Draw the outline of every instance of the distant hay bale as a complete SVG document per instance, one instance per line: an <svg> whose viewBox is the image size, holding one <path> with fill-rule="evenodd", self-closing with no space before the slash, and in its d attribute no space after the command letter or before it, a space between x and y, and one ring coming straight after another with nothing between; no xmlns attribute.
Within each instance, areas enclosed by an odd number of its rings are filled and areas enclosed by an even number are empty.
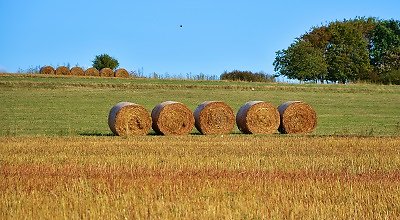
<svg viewBox="0 0 400 220"><path fill-rule="evenodd" d="M217 101L206 101L199 105L196 109L194 113L195 121L195 125L198 131L202 134L225 134L230 132L233 130L235 122L235 117L232 108L223 102Z"/></svg>
<svg viewBox="0 0 400 220"><path fill-rule="evenodd" d="M194 125L194 121L193 112L187 107L183 104L179 102L169 101L165 101L155 106L151 113L153 122L152 123L152 127L154 131L158 134L167 135L182 135L187 134L192 131Z"/></svg>
<svg viewBox="0 0 400 220"><path fill-rule="evenodd" d="M64 66L60 66L56 68L55 73L57 75L70 75L70 71L68 67Z"/></svg>
<svg viewBox="0 0 400 220"><path fill-rule="evenodd" d="M282 133L287 134L309 133L313 131L317 124L317 117L316 113L313 108L309 105L303 102L299 101L289 101L282 104L277 108L280 114L280 125L278 130Z"/></svg>
<svg viewBox="0 0 400 220"><path fill-rule="evenodd" d="M85 75L86 76L100 76L99 72L96 68L92 67L87 69L86 68Z"/></svg>
<svg viewBox="0 0 400 220"><path fill-rule="evenodd" d="M140 135L144 135L148 134L152 124L151 117L149 113L145 108L140 105L134 103L126 102L120 102L111 108L108 119L108 124L111 130L115 135L122 136Z"/></svg>
<svg viewBox="0 0 400 220"><path fill-rule="evenodd" d="M40 69L40 74L53 75L55 74L55 69L53 67L49 66L45 66Z"/></svg>
<svg viewBox="0 0 400 220"><path fill-rule="evenodd" d="M80 76L86 75L85 74L84 70L80 67L72 67L70 71L71 75Z"/></svg>
<svg viewBox="0 0 400 220"><path fill-rule="evenodd" d="M112 69L108 68L104 68L99 71L101 72L99 72L101 77L114 77L114 73Z"/></svg>
<svg viewBox="0 0 400 220"><path fill-rule="evenodd" d="M277 131L280 124L280 116L278 111L276 107L270 103L262 101L251 101L246 103L241 107L237 113L236 118L236 122L239 129L242 133L249 134L269 134L273 133Z"/></svg>
<svg viewBox="0 0 400 220"><path fill-rule="evenodd" d="M116 77L128 78L129 77L129 73L126 69L122 68L120 68L116 70L114 74L115 78Z"/></svg>

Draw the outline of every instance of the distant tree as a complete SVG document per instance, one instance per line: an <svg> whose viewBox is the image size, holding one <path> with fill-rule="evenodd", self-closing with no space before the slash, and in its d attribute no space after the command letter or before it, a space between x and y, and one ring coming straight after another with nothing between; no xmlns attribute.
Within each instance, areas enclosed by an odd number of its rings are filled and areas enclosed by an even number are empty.
<svg viewBox="0 0 400 220"><path fill-rule="evenodd" d="M372 32L371 36L371 40L370 57L371 63L374 67L375 74L374 76L381 82L387 84L393 83L400 84L400 21L390 20L380 22Z"/></svg>
<svg viewBox="0 0 400 220"><path fill-rule="evenodd" d="M371 68L369 60L368 41L364 36L361 30L356 27L350 22L334 22L329 27L329 31L331 32L332 36L327 46L326 57L328 65L328 79L332 81L338 81L343 83L350 81L366 80Z"/></svg>
<svg viewBox="0 0 400 220"><path fill-rule="evenodd" d="M269 75L262 72L258 72L254 73L250 71L244 71L234 70L230 72L226 72L226 71L222 74L220 75L220 79L223 80L241 81L258 82L274 82L275 80L275 76Z"/></svg>
<svg viewBox="0 0 400 220"><path fill-rule="evenodd" d="M325 80L344 83L349 82L365 81L381 83L391 83L400 84L400 22L395 20L379 20L375 18L358 18L350 20L336 21L320 27L314 27L308 32L298 38L286 49L277 51L274 63L276 74L285 76L291 79L295 79L309 81Z"/></svg>
<svg viewBox="0 0 400 220"><path fill-rule="evenodd" d="M275 70L281 74L286 76L290 79L297 79L301 81L319 80L323 83L327 76L327 64L324 57L323 51L319 48L313 47L311 43L301 39L293 44L286 50L282 50L277 52L276 58L274 62Z"/></svg>
<svg viewBox="0 0 400 220"><path fill-rule="evenodd" d="M110 56L107 54L100 54L102 55L97 55L93 61L92 60L93 65L92 66L98 70L100 70L104 68L109 68L113 70L114 70L119 66L119 62L114 58Z"/></svg>

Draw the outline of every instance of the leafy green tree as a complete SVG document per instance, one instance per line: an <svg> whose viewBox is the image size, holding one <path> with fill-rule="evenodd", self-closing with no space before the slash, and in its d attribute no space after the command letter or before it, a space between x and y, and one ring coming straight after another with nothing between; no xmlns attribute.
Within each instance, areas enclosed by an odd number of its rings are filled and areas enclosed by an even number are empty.
<svg viewBox="0 0 400 220"><path fill-rule="evenodd" d="M330 25L329 28L332 37L329 42L326 54L328 66L328 79L332 81L338 81L343 83L350 81L366 80L371 70L369 59L368 42L361 31L349 22L345 23L343 22L335 22Z"/></svg>
<svg viewBox="0 0 400 220"><path fill-rule="evenodd" d="M119 61L114 58L110 56L107 54L100 54L102 55L97 55L93 61L92 60L93 65L92 66L98 70L100 70L104 68L109 68L113 70L115 70L119 65Z"/></svg>
<svg viewBox="0 0 400 220"><path fill-rule="evenodd" d="M372 32L371 37L371 44L370 55L371 63L374 67L375 75L380 82L387 84L393 83L400 84L400 21L390 20L380 22Z"/></svg>
<svg viewBox="0 0 400 220"><path fill-rule="evenodd" d="M291 79L296 79L309 81L314 80L340 82L342 83L360 81L381 82L383 78L388 78L391 82L395 81L399 69L400 57L400 28L399 21L390 20L390 21L380 20L373 18L358 18L350 20L336 21L320 27L314 27L303 35L295 40L287 49L277 51L274 63L275 70L279 75L283 75Z"/></svg>
<svg viewBox="0 0 400 220"><path fill-rule="evenodd" d="M327 75L327 64L324 57L323 51L320 49L312 46L312 45L309 41L305 41L300 39L289 47L287 50L278 51L276 58L274 62L275 70L281 74L286 76L291 79L298 79L302 81L319 80L323 83Z"/></svg>

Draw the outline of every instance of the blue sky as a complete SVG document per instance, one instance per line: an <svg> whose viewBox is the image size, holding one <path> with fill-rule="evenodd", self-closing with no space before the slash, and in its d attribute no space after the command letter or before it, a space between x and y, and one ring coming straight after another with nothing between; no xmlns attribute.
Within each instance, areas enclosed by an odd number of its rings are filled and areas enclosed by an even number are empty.
<svg viewBox="0 0 400 220"><path fill-rule="evenodd" d="M96 0L0 0L0 70L14 72L38 66L51 65L55 67L68 64L75 66L90 67L95 56L106 53L117 59L121 67L131 70L143 69L145 74L153 73L185 76L189 73L194 74L219 75L224 71L239 70L262 71L273 74L273 61L277 50L287 48L294 40L312 27L336 20L349 19L361 16L400 20L400 1L396 0L373 1L369 0L309 1L287 1L249 0L245 1L225 0L170 0L166 1L156 0L116 0L112 1Z"/></svg>

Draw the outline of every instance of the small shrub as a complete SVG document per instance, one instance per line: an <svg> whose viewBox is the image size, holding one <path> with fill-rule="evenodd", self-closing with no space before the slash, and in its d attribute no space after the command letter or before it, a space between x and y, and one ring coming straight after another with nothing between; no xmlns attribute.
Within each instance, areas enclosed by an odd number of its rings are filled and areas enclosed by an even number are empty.
<svg viewBox="0 0 400 220"><path fill-rule="evenodd" d="M111 70L115 70L119 65L119 61L112 57L107 54L100 54L102 55L97 55L93 61L93 67L100 71L101 69L106 68L110 68Z"/></svg>
<svg viewBox="0 0 400 220"><path fill-rule="evenodd" d="M258 72L254 73L250 71L245 71L233 70L235 71L227 72L225 71L220 77L221 80L243 81L256 82L275 82L275 76L269 75L262 72Z"/></svg>

